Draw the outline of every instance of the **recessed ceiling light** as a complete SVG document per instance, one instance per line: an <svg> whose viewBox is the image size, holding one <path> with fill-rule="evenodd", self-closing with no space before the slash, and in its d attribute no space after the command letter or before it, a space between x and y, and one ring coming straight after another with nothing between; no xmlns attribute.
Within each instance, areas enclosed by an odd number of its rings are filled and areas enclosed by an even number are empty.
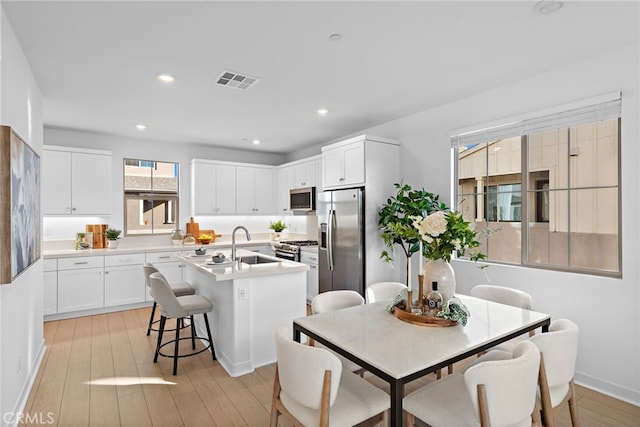
<svg viewBox="0 0 640 427"><path fill-rule="evenodd" d="M343 36L340 34L336 33L329 35L329 40L332 41L336 42L341 41Z"/></svg>
<svg viewBox="0 0 640 427"><path fill-rule="evenodd" d="M318 115L324 115L328 114L328 110L324 108L321 108L316 111Z"/></svg>
<svg viewBox="0 0 640 427"><path fill-rule="evenodd" d="M561 1L545 0L541 0L534 6L534 10L541 14L551 14L556 12L563 7L563 2Z"/></svg>
<svg viewBox="0 0 640 427"><path fill-rule="evenodd" d="M253 139L255 140L252 140L252 142L254 145L258 145L262 142L261 141L257 139Z"/></svg>
<svg viewBox="0 0 640 427"><path fill-rule="evenodd" d="M175 81L175 77L169 74L163 73L157 75L157 79L162 82L165 83L174 83Z"/></svg>
<svg viewBox="0 0 640 427"><path fill-rule="evenodd" d="M136 128L139 130L146 130L147 128L147 126L143 124L136 124Z"/></svg>

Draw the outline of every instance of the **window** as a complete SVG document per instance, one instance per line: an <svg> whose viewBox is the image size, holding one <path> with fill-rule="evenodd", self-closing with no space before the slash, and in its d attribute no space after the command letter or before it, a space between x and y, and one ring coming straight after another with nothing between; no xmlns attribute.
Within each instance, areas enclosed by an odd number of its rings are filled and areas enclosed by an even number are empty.
<svg viewBox="0 0 640 427"><path fill-rule="evenodd" d="M478 231L483 231L481 249L490 261L602 275L619 276L621 271L620 173L620 96L616 98L551 114L518 121L506 121L507 125L488 128L452 136L452 146L457 155L456 175L458 208L468 221L474 222Z"/></svg>
<svg viewBox="0 0 640 427"><path fill-rule="evenodd" d="M125 217L125 234L129 236L136 235L167 234L176 228L176 223L179 217L178 206L179 206L178 185L179 167L178 163L131 159L124 159L124 195Z"/></svg>

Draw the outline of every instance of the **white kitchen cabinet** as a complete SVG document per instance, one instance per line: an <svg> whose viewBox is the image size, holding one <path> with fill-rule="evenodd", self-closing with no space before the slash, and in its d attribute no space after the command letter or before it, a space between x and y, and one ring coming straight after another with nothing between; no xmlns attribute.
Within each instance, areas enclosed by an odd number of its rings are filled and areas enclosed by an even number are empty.
<svg viewBox="0 0 640 427"><path fill-rule="evenodd" d="M317 185L316 180L316 165L315 160L310 160L295 164L292 168L292 188L299 188L312 187Z"/></svg>
<svg viewBox="0 0 640 427"><path fill-rule="evenodd" d="M58 313L62 313L83 310L100 308L104 307L104 269L102 256L89 256L85 257L62 258L58 260Z"/></svg>
<svg viewBox="0 0 640 427"><path fill-rule="evenodd" d="M237 166L236 171L236 194L237 192L236 211L239 214L271 214L275 213L274 188L274 170L265 168Z"/></svg>
<svg viewBox="0 0 640 427"><path fill-rule="evenodd" d="M287 214L291 213L289 203L289 190L291 189L292 181L291 176L293 171L291 166L286 166L278 169L276 173L276 214Z"/></svg>
<svg viewBox="0 0 640 427"><path fill-rule="evenodd" d="M57 259L45 259L43 266L43 315L57 314L57 298L58 293L57 286Z"/></svg>
<svg viewBox="0 0 640 427"><path fill-rule="evenodd" d="M145 260L145 254L132 254L105 256L104 287L104 305L108 307L143 302L146 300L146 287L144 278L143 267Z"/></svg>
<svg viewBox="0 0 640 427"><path fill-rule="evenodd" d="M228 164L193 160L191 164L192 191L191 195L193 215L230 214L236 213L236 166Z"/></svg>
<svg viewBox="0 0 640 427"><path fill-rule="evenodd" d="M313 252L305 250L301 250L300 255L300 262L304 263L310 266L307 272L307 301L310 302L319 292L318 258L318 254L317 249Z"/></svg>
<svg viewBox="0 0 640 427"><path fill-rule="evenodd" d="M347 144L340 145L336 144L322 148L323 172L323 188L328 189L364 185L365 181L365 170L364 141L360 140Z"/></svg>
<svg viewBox="0 0 640 427"><path fill-rule="evenodd" d="M42 173L42 209L44 215L110 215L112 210L111 197L113 190L111 184L112 159L110 152L101 152L86 150L75 152L68 148L45 146L43 150Z"/></svg>

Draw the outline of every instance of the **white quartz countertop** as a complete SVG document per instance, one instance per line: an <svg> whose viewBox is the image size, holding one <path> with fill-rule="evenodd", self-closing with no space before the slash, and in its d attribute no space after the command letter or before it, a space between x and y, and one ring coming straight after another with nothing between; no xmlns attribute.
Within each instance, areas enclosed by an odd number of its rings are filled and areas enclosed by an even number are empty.
<svg viewBox="0 0 640 427"><path fill-rule="evenodd" d="M231 242L226 242L222 242L206 245L188 245L174 246L170 245L164 246L120 246L116 249L91 249L83 250L67 249L47 250L43 252L43 259L54 258L78 257L87 256L122 255L136 253L171 252L180 253L186 251L195 251L196 248L202 247L207 249L209 253L221 251L231 248ZM246 247L270 245L274 242L270 240L258 240L244 241L235 243L238 248Z"/></svg>
<svg viewBox="0 0 640 427"><path fill-rule="evenodd" d="M182 260L189 265L202 271L209 275L217 281L222 281L293 273L306 271L309 270L309 266L305 264L265 255L242 249L237 249L236 254L239 259L243 257L258 256L278 261L273 263L259 264L231 263L231 250L208 250L206 255L198 256L194 253L186 254L175 254L176 258ZM211 257L217 252L222 252L226 258L224 263L214 264Z"/></svg>

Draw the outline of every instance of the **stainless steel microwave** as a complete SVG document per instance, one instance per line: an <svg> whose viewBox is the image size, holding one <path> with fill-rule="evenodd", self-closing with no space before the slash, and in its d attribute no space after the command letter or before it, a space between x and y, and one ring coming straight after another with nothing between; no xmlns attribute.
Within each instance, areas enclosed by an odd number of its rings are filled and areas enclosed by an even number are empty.
<svg viewBox="0 0 640 427"><path fill-rule="evenodd" d="M307 187L303 188L290 189L289 202L289 206L291 211L296 212L308 212L315 211L316 207L316 187Z"/></svg>

